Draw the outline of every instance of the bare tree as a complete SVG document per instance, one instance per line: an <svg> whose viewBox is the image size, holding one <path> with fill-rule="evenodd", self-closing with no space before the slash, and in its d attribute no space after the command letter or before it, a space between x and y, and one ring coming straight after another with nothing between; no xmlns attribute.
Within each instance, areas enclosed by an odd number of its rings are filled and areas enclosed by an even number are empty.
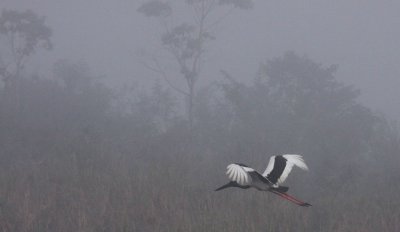
<svg viewBox="0 0 400 232"><path fill-rule="evenodd" d="M156 0L152 0L141 5L138 9L138 11L149 17L156 17L159 19L164 31L161 36L161 43L168 53L172 54L174 59L178 65L179 71L186 83L186 90L181 89L171 83L166 72L162 68L157 58L153 58L154 65L144 64L150 69L160 74L172 88L185 96L187 104L187 112L190 128L192 131L193 123L193 106L197 81L198 81L202 67L201 62L210 41L216 39L212 32L213 27L221 22L234 8L247 9L252 7L252 0L188 0L179 2L190 9L192 12L191 24L189 21L181 21L171 26L168 21L174 14L170 3ZM219 17L216 11L224 5L229 6L225 14Z"/></svg>

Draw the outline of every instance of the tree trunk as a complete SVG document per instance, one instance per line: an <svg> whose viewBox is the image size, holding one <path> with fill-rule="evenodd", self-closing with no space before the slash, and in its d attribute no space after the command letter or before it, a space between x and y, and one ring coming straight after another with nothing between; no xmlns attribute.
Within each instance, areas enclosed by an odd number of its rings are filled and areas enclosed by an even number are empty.
<svg viewBox="0 0 400 232"><path fill-rule="evenodd" d="M194 98L194 82L193 80L189 82L189 86L188 103L188 114L189 128L191 135L193 131L193 118L194 114L193 110Z"/></svg>

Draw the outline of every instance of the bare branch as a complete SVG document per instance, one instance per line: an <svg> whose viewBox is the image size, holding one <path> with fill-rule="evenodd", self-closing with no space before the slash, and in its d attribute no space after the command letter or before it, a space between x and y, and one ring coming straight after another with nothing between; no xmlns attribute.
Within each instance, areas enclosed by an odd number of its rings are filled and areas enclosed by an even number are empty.
<svg viewBox="0 0 400 232"><path fill-rule="evenodd" d="M223 76L223 77L231 82L231 83L238 84L238 82L230 75L232 74L230 74L225 70L221 69L220 72Z"/></svg>
<svg viewBox="0 0 400 232"><path fill-rule="evenodd" d="M157 67L152 66L141 60L139 60L139 63L143 64L142 65L150 70L155 72L161 75L170 87L174 89L176 91L186 96L188 96L188 93L177 87L169 80L168 76L164 70L161 67L158 61L154 56L153 59L153 60L156 66Z"/></svg>

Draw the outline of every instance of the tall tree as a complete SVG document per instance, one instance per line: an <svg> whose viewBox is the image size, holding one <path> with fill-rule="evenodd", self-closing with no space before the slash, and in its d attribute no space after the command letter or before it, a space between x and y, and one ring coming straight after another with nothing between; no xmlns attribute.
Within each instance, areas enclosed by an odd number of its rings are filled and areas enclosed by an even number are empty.
<svg viewBox="0 0 400 232"><path fill-rule="evenodd" d="M149 17L155 17L159 19L162 25L164 30L160 39L163 46L174 58L178 66L179 71L186 83L186 90L183 90L173 85L169 79L166 73L162 68L157 58L153 59L155 65L147 65L147 67L161 74L170 86L185 96L187 104L187 111L190 128L192 129L193 123L193 105L196 88L196 84L199 78L202 67L201 63L205 53L207 46L211 40L216 39L212 32L212 28L227 16L218 17L215 12L222 6L230 6L227 12L230 13L232 9L236 8L243 9L248 9L252 7L252 0L193 0L179 1L182 7L187 7L192 11L191 15L191 19L181 21L172 25L168 22L174 15L173 9L170 2L151 0L141 5L138 9L138 11Z"/></svg>
<svg viewBox="0 0 400 232"><path fill-rule="evenodd" d="M374 133L374 129L380 121L369 109L358 102L359 91L338 81L335 76L336 65L325 67L305 57L299 56L292 52L288 52L284 56L273 59L261 66L260 75L253 85L249 86L230 81L225 87L226 96L233 106L234 116L233 130L237 136L237 142L245 154L257 154L290 152L299 152L315 158L310 161L311 166L315 161L321 169L315 172L327 175L345 175L347 171L356 171L356 166L371 148L369 142ZM340 168L341 173L337 173L335 168ZM321 163L327 164L328 168Z"/></svg>
<svg viewBox="0 0 400 232"><path fill-rule="evenodd" d="M23 12L19 12L14 10L3 10L0 16L0 34L1 38L0 42L4 43L2 52L0 54L0 73L4 86L6 96L8 99L12 99L12 104L15 104L18 108L19 102L21 73L29 57L36 51L38 47L42 47L47 50L49 50L53 47L50 39L52 32L50 28L45 25L45 18L40 16L29 10Z"/></svg>

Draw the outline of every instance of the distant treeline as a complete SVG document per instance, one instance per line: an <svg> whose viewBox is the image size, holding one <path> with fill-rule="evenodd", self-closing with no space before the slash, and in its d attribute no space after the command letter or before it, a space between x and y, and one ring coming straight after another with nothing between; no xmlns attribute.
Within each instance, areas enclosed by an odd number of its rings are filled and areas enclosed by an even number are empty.
<svg viewBox="0 0 400 232"><path fill-rule="evenodd" d="M290 52L263 64L251 85L237 82L234 76L224 73L225 78L197 91L194 102L192 127L181 109L182 102L173 91L158 83L148 92L135 89L118 92L100 83L85 65L64 60L56 63L53 75L48 77L20 75L17 92L13 92L4 84L0 89L0 231L172 231L400 231L400 185L396 184L400 177L400 143L397 126L358 102L359 91L335 80L336 66L326 67L307 58ZM213 189L226 181L225 166L232 162L243 162L261 171L265 168L270 156L284 153L298 153L303 155L310 169L309 173L299 172L289 177L290 192L311 203L312 207L304 209L263 192L252 190L235 190L215 193Z"/></svg>

